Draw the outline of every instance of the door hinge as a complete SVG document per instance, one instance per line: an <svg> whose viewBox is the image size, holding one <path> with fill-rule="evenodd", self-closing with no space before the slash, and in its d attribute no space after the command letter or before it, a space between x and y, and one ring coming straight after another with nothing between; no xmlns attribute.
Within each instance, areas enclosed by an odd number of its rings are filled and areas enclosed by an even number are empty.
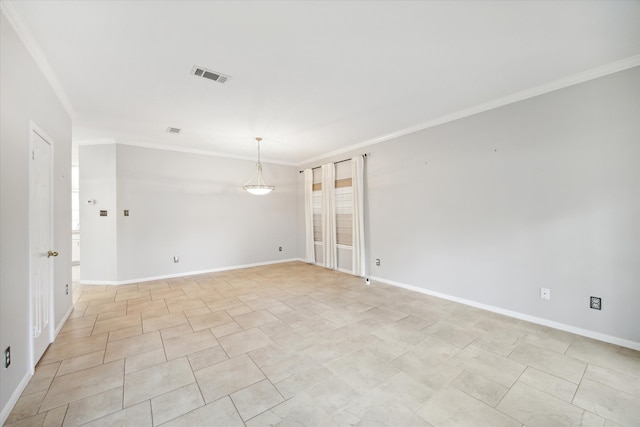
<svg viewBox="0 0 640 427"><path fill-rule="evenodd" d="M33 328L33 336L34 338L38 336L37 328L35 325Z"/></svg>

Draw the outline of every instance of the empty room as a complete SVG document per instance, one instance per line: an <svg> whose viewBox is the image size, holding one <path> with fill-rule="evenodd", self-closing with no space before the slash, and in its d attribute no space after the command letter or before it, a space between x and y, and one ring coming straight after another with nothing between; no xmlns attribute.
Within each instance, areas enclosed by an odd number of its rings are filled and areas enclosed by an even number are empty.
<svg viewBox="0 0 640 427"><path fill-rule="evenodd" d="M0 426L489 426L540 427L559 426L640 427L640 93L640 1L142 1L0 0Z"/></svg>

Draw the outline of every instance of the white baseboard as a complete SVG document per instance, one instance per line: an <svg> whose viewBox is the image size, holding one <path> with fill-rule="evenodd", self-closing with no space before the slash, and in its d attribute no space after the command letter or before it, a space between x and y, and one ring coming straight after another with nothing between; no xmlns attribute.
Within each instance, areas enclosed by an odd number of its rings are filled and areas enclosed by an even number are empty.
<svg viewBox="0 0 640 427"><path fill-rule="evenodd" d="M34 373L34 369L32 368L27 371L27 372L17 387L9 400L6 404L2 409L0 416L0 425L4 425L7 419L15 405L17 401L28 384ZM54 342L55 339L73 311L73 306L71 306L58 324L55 329L54 336Z"/></svg>
<svg viewBox="0 0 640 427"><path fill-rule="evenodd" d="M66 321L67 321L74 309L73 304L72 304L65 315L56 327L55 331L54 340L55 342L55 339L64 325Z"/></svg>
<svg viewBox="0 0 640 427"><path fill-rule="evenodd" d="M394 286L452 301L515 318L537 324L572 333L605 342L636 350L640 350L640 343L622 338L584 329L538 317L481 303L418 287L374 276L370 276L373 280Z"/></svg>
<svg viewBox="0 0 640 427"><path fill-rule="evenodd" d="M324 268L329 268L327 267L326 267L321 263L316 262L310 263L302 259L300 259L298 260L309 264ZM340 272L353 275L353 272L350 270L337 267L339 268L333 269L330 270L336 270Z"/></svg>
<svg viewBox="0 0 640 427"><path fill-rule="evenodd" d="M4 425L6 421L25 388L28 384L33 375L31 371L32 370L28 370L16 389L14 391L9 400L7 401L0 414L0 425Z"/></svg>
<svg viewBox="0 0 640 427"><path fill-rule="evenodd" d="M240 265L203 270L198 271L184 272L166 275L146 277L117 281L91 280L81 280L78 282L82 285L123 285L158 280L189 276L211 273L216 272L233 270L253 267L283 263L295 261L303 261L298 258L292 258L290 259L280 260L258 263Z"/></svg>

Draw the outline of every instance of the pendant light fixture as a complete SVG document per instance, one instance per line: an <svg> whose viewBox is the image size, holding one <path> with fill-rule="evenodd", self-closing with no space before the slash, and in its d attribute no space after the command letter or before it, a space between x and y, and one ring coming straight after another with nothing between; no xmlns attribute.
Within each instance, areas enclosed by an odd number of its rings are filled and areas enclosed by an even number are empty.
<svg viewBox="0 0 640 427"><path fill-rule="evenodd" d="M257 195L264 195L269 193L275 189L275 186L267 185L263 178L262 165L260 161L260 142L263 138L258 137L254 139L256 139L258 146L258 160L256 166L256 174L252 178L247 184L243 186L243 189L252 194Z"/></svg>

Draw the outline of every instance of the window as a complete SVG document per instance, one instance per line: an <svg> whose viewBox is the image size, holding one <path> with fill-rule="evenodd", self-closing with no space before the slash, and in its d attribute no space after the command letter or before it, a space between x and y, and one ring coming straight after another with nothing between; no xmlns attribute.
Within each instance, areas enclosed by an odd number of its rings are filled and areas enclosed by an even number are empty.
<svg viewBox="0 0 640 427"><path fill-rule="evenodd" d="M353 203L353 196L351 182L350 178L347 180L341 180L348 182L343 182L341 187L336 188L335 196L336 196L336 241L338 245L352 246L352 225Z"/></svg>
<svg viewBox="0 0 640 427"><path fill-rule="evenodd" d="M313 226L314 242L318 243L322 243L323 240L322 235L322 194L321 190L322 170L319 168L313 170L313 190L312 194L313 208Z"/></svg>
<svg viewBox="0 0 640 427"><path fill-rule="evenodd" d="M320 190L314 190L312 199L313 201L313 224L314 242L322 242L322 195Z"/></svg>
<svg viewBox="0 0 640 427"><path fill-rule="evenodd" d="M352 246L352 226L353 204L352 181L350 177L351 171L351 166L350 162L344 162L336 165L336 190L335 194L336 200L336 241L338 245L347 246ZM318 243L322 243L322 170L319 168L313 170L313 191L312 195L313 205L313 222L314 242Z"/></svg>

